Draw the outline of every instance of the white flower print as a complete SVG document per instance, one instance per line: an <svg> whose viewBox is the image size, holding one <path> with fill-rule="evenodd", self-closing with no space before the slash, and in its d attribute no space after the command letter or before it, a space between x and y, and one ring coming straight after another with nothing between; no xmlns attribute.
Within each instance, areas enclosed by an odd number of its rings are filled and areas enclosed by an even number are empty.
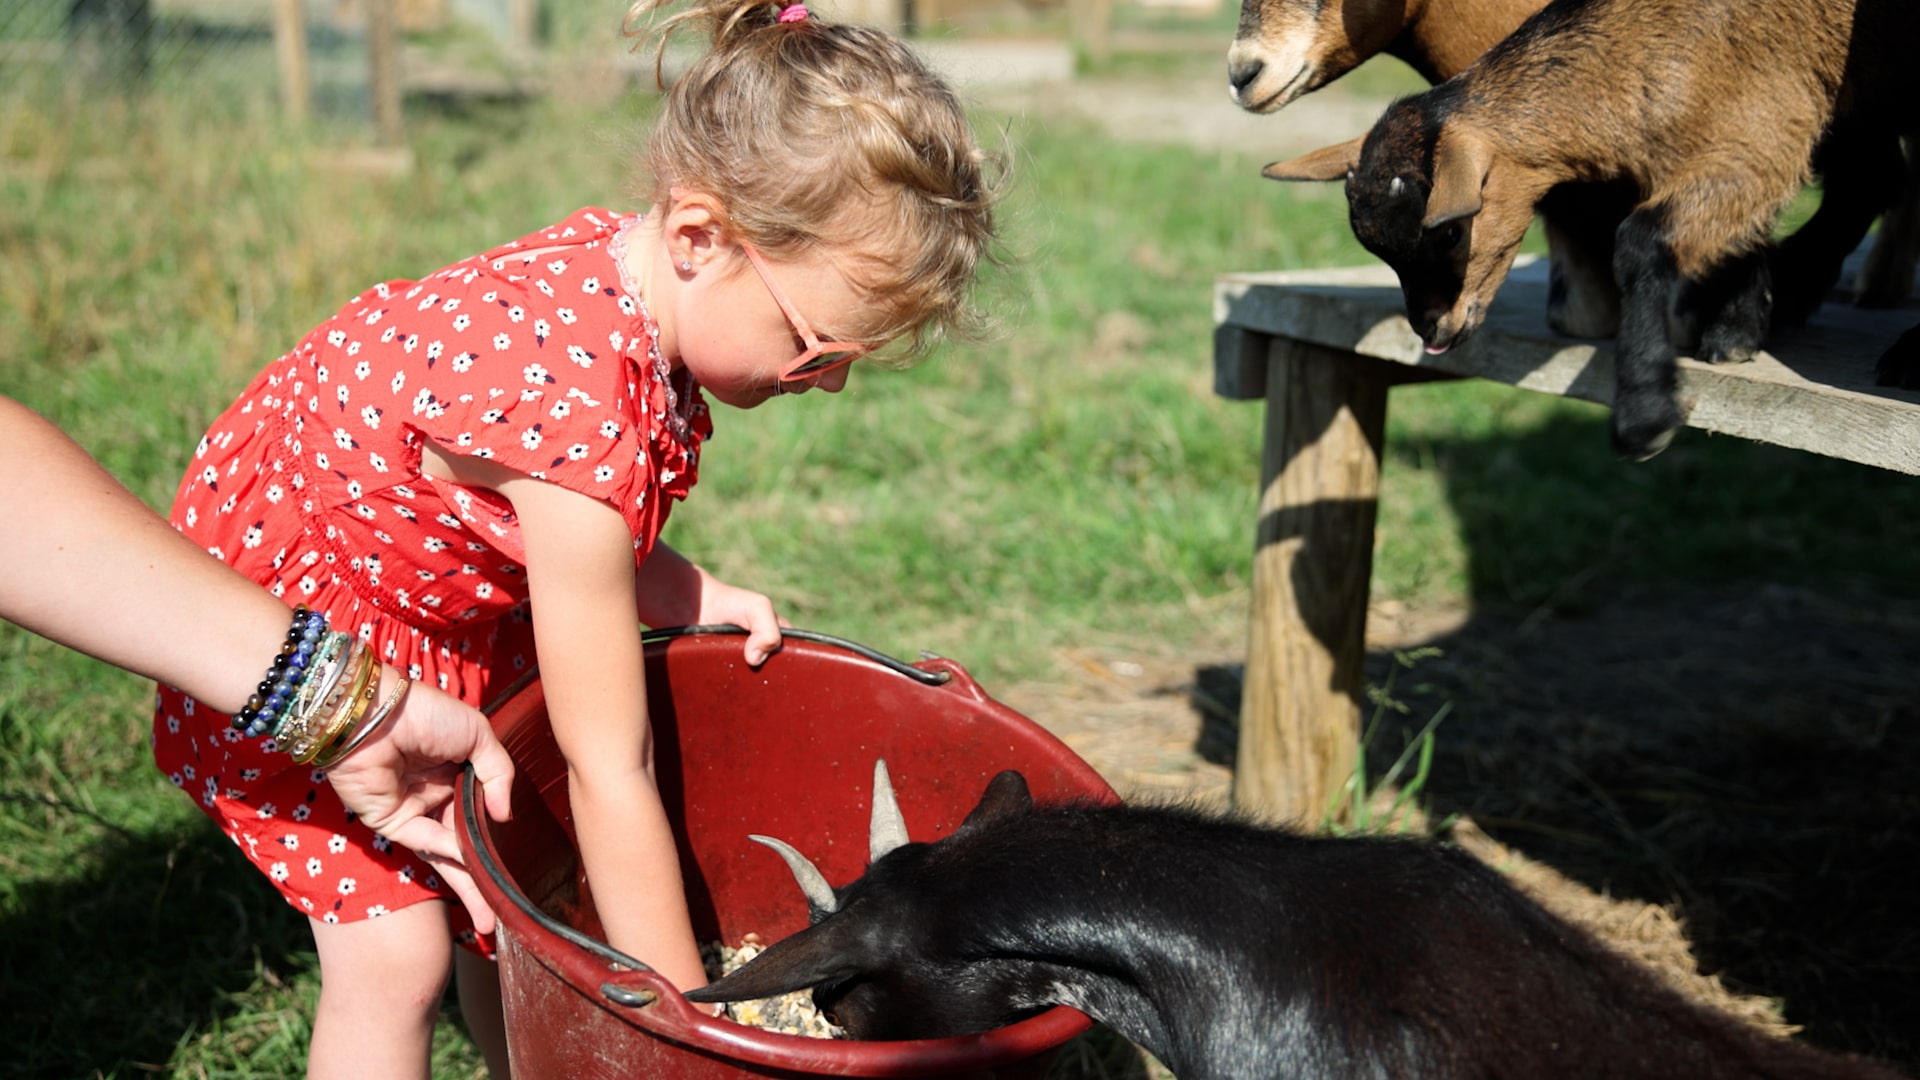
<svg viewBox="0 0 1920 1080"><path fill-rule="evenodd" d="M322 922L328 924L339 924L339 919L338 914L333 911L327 911L321 917Z"/></svg>
<svg viewBox="0 0 1920 1080"><path fill-rule="evenodd" d="M263 532L259 523L248 526L243 537L243 547L250 549L259 548L263 539Z"/></svg>
<svg viewBox="0 0 1920 1080"><path fill-rule="evenodd" d="M411 354L418 346L420 337L416 334L409 334L403 344L403 349L407 354Z"/></svg>
<svg viewBox="0 0 1920 1080"><path fill-rule="evenodd" d="M304 596L311 596L317 591L318 583L311 576L305 576L300 579L298 585Z"/></svg>
<svg viewBox="0 0 1920 1080"><path fill-rule="evenodd" d="M612 420L603 420L600 426L599 432L603 437L611 439L618 438L621 430L620 425L616 422Z"/></svg>
<svg viewBox="0 0 1920 1080"><path fill-rule="evenodd" d="M585 443L576 443L569 447L567 453L568 459L577 461L583 460L588 456L589 448Z"/></svg>
<svg viewBox="0 0 1920 1080"><path fill-rule="evenodd" d="M429 362L429 366L442 355L444 348L444 343L438 340L434 340L428 344L426 354Z"/></svg>
<svg viewBox="0 0 1920 1080"><path fill-rule="evenodd" d="M383 456L377 453L369 453L369 464L376 472L383 473L388 471L387 464Z"/></svg>
<svg viewBox="0 0 1920 1080"><path fill-rule="evenodd" d="M339 854L345 851L348 843L347 838L343 835L335 833L328 840L328 850L334 854Z"/></svg>
<svg viewBox="0 0 1920 1080"><path fill-rule="evenodd" d="M523 376L526 382L534 384L554 383L556 379L543 366L537 363L532 363L523 368Z"/></svg>
<svg viewBox="0 0 1920 1080"><path fill-rule="evenodd" d="M590 368L595 358L595 354L576 344L567 346L568 358L583 368Z"/></svg>
<svg viewBox="0 0 1920 1080"><path fill-rule="evenodd" d="M496 408L487 410L480 416L483 423L498 423L502 421L504 417L504 410Z"/></svg>
<svg viewBox="0 0 1920 1080"><path fill-rule="evenodd" d="M607 482L613 479L614 475L614 469L609 465L602 464L596 467L593 474L596 481L603 483Z"/></svg>
<svg viewBox="0 0 1920 1080"><path fill-rule="evenodd" d="M336 887L339 893L343 895L350 895L357 889L357 883L356 879L349 877L343 877L338 882Z"/></svg>
<svg viewBox="0 0 1920 1080"><path fill-rule="evenodd" d="M302 804L294 809L291 816L294 821L301 822L308 820L311 815L311 809L307 804Z"/></svg>
<svg viewBox="0 0 1920 1080"><path fill-rule="evenodd" d="M568 263L564 260L560 259L556 259L546 264L546 269L551 273L557 276L565 273L568 267Z"/></svg>
<svg viewBox="0 0 1920 1080"><path fill-rule="evenodd" d="M379 340L384 344L392 342L397 335L398 331L397 327L388 326L382 333Z"/></svg>
<svg viewBox="0 0 1920 1080"><path fill-rule="evenodd" d="M484 303L496 303L498 296L498 290L488 290L482 294L481 299ZM496 269L502 268L496 265Z"/></svg>
<svg viewBox="0 0 1920 1080"><path fill-rule="evenodd" d="M600 289L600 279L596 276L589 276L582 281L582 291L586 293L597 293Z"/></svg>
<svg viewBox="0 0 1920 1080"><path fill-rule="evenodd" d="M461 300L457 297L449 297L441 306L442 311L446 313L452 313L458 310Z"/></svg>
<svg viewBox="0 0 1920 1080"><path fill-rule="evenodd" d="M335 445L342 450L353 449L357 445L350 433L343 428L335 428L333 435Z"/></svg>
<svg viewBox="0 0 1920 1080"><path fill-rule="evenodd" d="M373 849L379 853L385 854L392 850L392 841L385 836L375 835L372 844Z"/></svg>
<svg viewBox="0 0 1920 1080"><path fill-rule="evenodd" d="M637 314L637 307L631 296L622 295L618 301L618 305L623 314L631 317Z"/></svg>
<svg viewBox="0 0 1920 1080"><path fill-rule="evenodd" d="M571 406L567 401L562 400L555 403L549 411L552 416L557 419L564 419L571 413Z"/></svg>
<svg viewBox="0 0 1920 1080"><path fill-rule="evenodd" d="M284 862L275 862L269 866L269 875L275 882L285 882L290 875L288 865Z"/></svg>
<svg viewBox="0 0 1920 1080"><path fill-rule="evenodd" d="M272 803L267 803L256 809L256 817L261 820L268 820L274 818L277 814L277 807ZM209 792L215 788L216 782L213 778L209 778L208 783Z"/></svg>
<svg viewBox="0 0 1920 1080"><path fill-rule="evenodd" d="M516 324L524 321L525 317L525 311L520 305L515 305L508 308L507 315L510 321Z"/></svg>
<svg viewBox="0 0 1920 1080"><path fill-rule="evenodd" d="M326 341L331 346L337 348L344 344L346 340L346 336L343 330L335 329L327 334Z"/></svg>
<svg viewBox="0 0 1920 1080"><path fill-rule="evenodd" d="M330 461L328 455L324 452L317 452L315 455L315 462L317 467L322 470L330 470Z"/></svg>
<svg viewBox="0 0 1920 1080"><path fill-rule="evenodd" d="M378 918L389 914L389 909L384 905L375 904L366 909L367 918Z"/></svg>
<svg viewBox="0 0 1920 1080"><path fill-rule="evenodd" d="M384 315L384 309L374 309L366 316L365 325L372 326L380 322ZM383 299L387 297L388 293L382 292L381 295Z"/></svg>
<svg viewBox="0 0 1920 1080"><path fill-rule="evenodd" d="M455 437L455 445L461 447L469 447L473 445L473 436L471 432L463 432Z"/></svg>
<svg viewBox="0 0 1920 1080"><path fill-rule="evenodd" d="M537 279L534 283L535 287L545 296L551 298L556 295L552 287L543 279Z"/></svg>
<svg viewBox="0 0 1920 1080"><path fill-rule="evenodd" d="M573 325L577 320L577 315L573 309L565 307L560 307L555 309L555 315L564 325Z"/></svg>
<svg viewBox="0 0 1920 1080"><path fill-rule="evenodd" d="M358 339L349 343L345 351L349 357L358 355L361 347L361 343Z"/></svg>
<svg viewBox="0 0 1920 1080"><path fill-rule="evenodd" d="M506 332L501 332L496 334L492 340L492 343L496 351L506 351L512 347L511 337Z"/></svg>
<svg viewBox="0 0 1920 1080"><path fill-rule="evenodd" d="M443 513L436 516L435 520L440 524L450 528L459 528L461 524L459 519L449 514Z"/></svg>
<svg viewBox="0 0 1920 1080"><path fill-rule="evenodd" d="M543 342L551 333L551 327L545 318L535 319L533 330L538 341Z"/></svg>
<svg viewBox="0 0 1920 1080"><path fill-rule="evenodd" d="M469 371L476 357L472 352L463 352L452 358L451 367L455 373L464 373Z"/></svg>
<svg viewBox="0 0 1920 1080"><path fill-rule="evenodd" d="M371 372L371 367L368 361L362 360L355 364L354 371L357 379L364 380L370 376Z"/></svg>
<svg viewBox="0 0 1920 1080"><path fill-rule="evenodd" d="M289 832L281 838L279 842L287 851L297 851L301 845L298 836Z"/></svg>
<svg viewBox="0 0 1920 1080"><path fill-rule="evenodd" d="M425 550L432 553L436 553L446 550L449 545L447 541L439 537L426 537L423 542L423 546Z"/></svg>
<svg viewBox="0 0 1920 1080"><path fill-rule="evenodd" d="M413 865L410 863L398 870L398 879L403 883L411 883L415 875L415 870Z"/></svg>
<svg viewBox="0 0 1920 1080"><path fill-rule="evenodd" d="M484 581L475 585L474 590L474 594L481 599L490 599L494 591L492 584Z"/></svg>
<svg viewBox="0 0 1920 1080"><path fill-rule="evenodd" d="M415 310L424 311L436 305L439 301L437 294L429 294L425 299L420 302Z"/></svg>
<svg viewBox="0 0 1920 1080"><path fill-rule="evenodd" d="M364 423L371 429L378 429L382 415L382 410L375 406L370 405L363 408L361 412L361 417Z"/></svg>
<svg viewBox="0 0 1920 1080"><path fill-rule="evenodd" d="M524 431L521 437L522 445L528 450L538 449L543 437L539 429L539 424Z"/></svg>
<svg viewBox="0 0 1920 1080"><path fill-rule="evenodd" d="M435 402L434 396L430 390L424 387L416 394L412 404L412 410L415 415L419 415Z"/></svg>
<svg viewBox="0 0 1920 1080"><path fill-rule="evenodd" d="M284 497L284 489L278 484L270 484L265 491L265 496L270 504L277 505Z"/></svg>

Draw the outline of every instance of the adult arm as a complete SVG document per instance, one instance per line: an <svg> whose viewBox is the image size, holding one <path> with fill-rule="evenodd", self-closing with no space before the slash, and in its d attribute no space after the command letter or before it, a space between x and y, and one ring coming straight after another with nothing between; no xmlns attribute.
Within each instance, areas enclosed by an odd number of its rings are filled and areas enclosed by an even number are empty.
<svg viewBox="0 0 1920 1080"><path fill-rule="evenodd" d="M263 589L200 549L121 485L53 424L13 400L0 396L0 492L16 512L0 534L0 617L109 663L173 685L225 712L236 712L252 692L287 633L290 609ZM378 832L436 862L484 932L494 920L460 864L457 842L451 826L459 762L473 762L491 818L507 820L513 765L481 714L431 687L416 687L393 718L328 774L344 803ZM397 687L398 673L383 667L381 701Z"/></svg>

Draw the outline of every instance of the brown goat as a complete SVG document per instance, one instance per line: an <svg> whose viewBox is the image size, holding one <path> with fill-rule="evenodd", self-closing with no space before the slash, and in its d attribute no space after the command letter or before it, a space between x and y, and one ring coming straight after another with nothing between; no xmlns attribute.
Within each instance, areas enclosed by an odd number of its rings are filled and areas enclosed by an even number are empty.
<svg viewBox="0 0 1920 1080"><path fill-rule="evenodd" d="M1434 84L1452 78L1542 7L1546 0L1243 0L1238 29L1227 54L1230 94L1248 111L1268 114L1329 83L1381 52L1397 57ZM1828 195L1815 217L1789 240L1774 259L1775 322L1791 327L1804 321L1832 289L1847 254L1860 242L1879 210L1903 194L1900 210L1888 222L1920 219L1920 177L1908 180L1892 146L1883 144L1862 148L1837 147L1816 163L1827 178ZM1608 337L1617 331L1618 295L1611 268L1613 231L1631 205L1606 192L1571 188L1554 193L1542 207L1550 260L1548 325L1557 332L1580 337ZM1897 305L1912 291L1912 244L1888 240L1886 229L1858 280L1859 303L1869 306Z"/></svg>
<svg viewBox="0 0 1920 1080"><path fill-rule="evenodd" d="M1632 458L1648 458L1664 447L1684 419L1676 396L1678 347L1712 363L1749 359L1765 337L1771 300L1765 245L1777 213L1807 182L1812 155L1832 124L1851 133L1856 145L1895 139L1917 114L1920 68L1904 55L1920 37L1920 4L1905 0L1555 0L1463 73L1423 94L1394 103L1364 138L1267 168L1273 179L1345 179L1357 238L1397 271L1413 326L1434 353L1463 341L1482 322L1535 211L1561 185L1602 185L1624 196L1633 207L1616 233L1613 267L1622 302L1612 432L1617 451Z"/></svg>

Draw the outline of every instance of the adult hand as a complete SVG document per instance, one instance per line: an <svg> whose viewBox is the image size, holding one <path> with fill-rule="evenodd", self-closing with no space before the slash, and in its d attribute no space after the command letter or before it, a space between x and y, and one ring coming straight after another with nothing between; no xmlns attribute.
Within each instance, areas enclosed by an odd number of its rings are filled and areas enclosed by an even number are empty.
<svg viewBox="0 0 1920 1080"><path fill-rule="evenodd" d="M481 713L441 691L415 684L392 719L328 772L330 782L346 807L378 834L417 853L433 864L466 908L478 933L491 933L497 923L462 860L454 824L460 808L456 796L464 762L470 762L481 785L486 812L493 821L509 821L513 764ZM394 678L389 668L382 678Z"/></svg>

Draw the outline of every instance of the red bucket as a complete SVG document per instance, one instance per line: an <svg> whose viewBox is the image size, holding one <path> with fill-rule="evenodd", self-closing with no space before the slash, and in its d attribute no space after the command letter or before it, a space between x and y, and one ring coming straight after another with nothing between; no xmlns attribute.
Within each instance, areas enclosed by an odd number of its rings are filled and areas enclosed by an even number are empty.
<svg viewBox="0 0 1920 1080"><path fill-rule="evenodd" d="M694 927L699 939L737 945L751 932L769 944L807 926L806 904L781 858L746 837L753 832L785 839L809 856L831 882L843 884L865 872L873 761L886 759L911 839L934 840L955 830L996 772L1018 768L1039 800L1119 799L1093 769L1041 726L990 698L959 665L940 658L909 665L848 642L802 631L789 631L784 648L756 671L743 662L741 637L724 629L696 628L647 635L646 666L659 784L678 844ZM974 1037L889 1042L823 1040L770 1032L703 1015L653 972L604 943L574 844L564 761L551 735L541 685L530 677L488 711L518 770L511 823L493 823L481 811L471 773L461 786L460 842L480 889L500 918L499 955L511 1062L520 1080L599 1077L968 1077L1039 1080L1062 1044L1091 1026L1084 1014L1064 1006Z"/></svg>

